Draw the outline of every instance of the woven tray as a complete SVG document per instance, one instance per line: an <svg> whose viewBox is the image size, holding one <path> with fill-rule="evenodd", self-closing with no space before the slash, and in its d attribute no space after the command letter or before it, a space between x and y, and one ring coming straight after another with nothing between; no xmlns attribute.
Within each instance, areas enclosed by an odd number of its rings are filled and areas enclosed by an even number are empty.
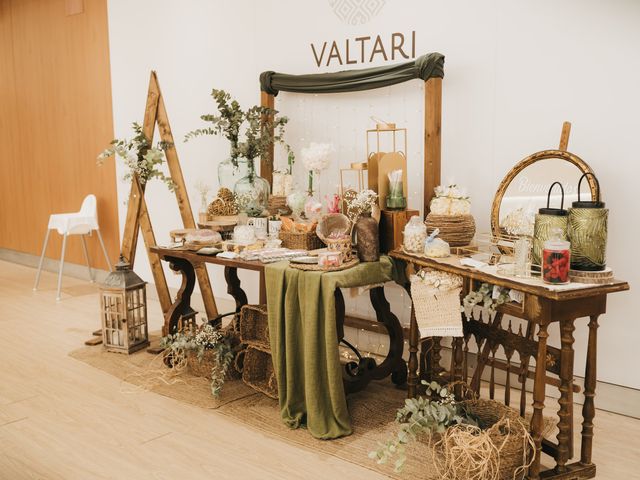
<svg viewBox="0 0 640 480"><path fill-rule="evenodd" d="M290 262L289 266L300 270L311 271L319 271L324 272L339 271L347 269L353 267L359 263L359 259L354 258L348 262L346 262L339 266L324 268L326 267L321 267L317 264L306 264Z"/></svg>
<svg viewBox="0 0 640 480"><path fill-rule="evenodd" d="M607 268L602 271L586 271L570 270L569 275L570 281L572 282L588 284L607 284L613 282L614 280L613 270L611 268Z"/></svg>
<svg viewBox="0 0 640 480"><path fill-rule="evenodd" d="M436 228L440 229L439 237L448 243L452 247L468 245L474 237L476 228L474 219L472 215L437 215L429 213L426 218L425 222L427 227L428 234L431 234Z"/></svg>

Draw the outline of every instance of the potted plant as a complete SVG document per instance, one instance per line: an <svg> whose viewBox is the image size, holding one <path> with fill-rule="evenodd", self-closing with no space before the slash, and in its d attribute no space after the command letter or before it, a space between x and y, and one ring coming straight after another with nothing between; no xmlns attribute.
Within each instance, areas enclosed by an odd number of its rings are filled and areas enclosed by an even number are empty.
<svg viewBox="0 0 640 480"><path fill-rule="evenodd" d="M290 154L291 149L284 141L284 129L289 119L283 116L276 118L277 110L261 106L253 106L245 111L240 107L239 103L223 90L213 89L212 94L218 108L218 115L202 115L201 119L212 124L212 126L195 130L186 134L185 141L201 135L222 135L230 141L230 158L219 165L218 175L221 186L233 188L238 198L240 207L250 216L259 216L267 207L270 187L268 182L256 174L255 159L267 154L272 143L281 143ZM242 165L246 165L246 173L242 176ZM230 166L236 174L228 175Z"/></svg>

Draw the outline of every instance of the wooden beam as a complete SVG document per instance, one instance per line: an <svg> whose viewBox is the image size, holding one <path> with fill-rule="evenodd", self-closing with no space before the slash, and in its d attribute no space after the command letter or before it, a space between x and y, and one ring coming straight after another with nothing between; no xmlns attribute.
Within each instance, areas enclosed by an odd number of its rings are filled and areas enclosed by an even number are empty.
<svg viewBox="0 0 640 480"><path fill-rule="evenodd" d="M424 214L426 215L429 211L429 205L434 195L434 189L441 183L441 122L442 100L442 78L431 78L425 82L425 116L424 139Z"/></svg>
<svg viewBox="0 0 640 480"><path fill-rule="evenodd" d="M260 176L264 178L272 185L272 181L274 153L274 145L272 141L267 155L261 157L260 168ZM275 97L272 95L261 91L261 106L274 109L275 101ZM270 134L273 138L273 129Z"/></svg>
<svg viewBox="0 0 640 480"><path fill-rule="evenodd" d="M568 147L569 139L571 128L571 123L566 121L563 124L560 141L559 144L559 150L563 151L567 151Z"/></svg>
<svg viewBox="0 0 640 480"><path fill-rule="evenodd" d="M191 206L180 164L166 109L157 78L153 71L151 81L154 86L153 90L158 93L156 120L159 130L160 140L168 145L165 151L166 158L171 178L176 187L174 192L183 224L184 228L196 228ZM208 320L214 318L218 315L218 312L209 277L205 266L201 264L195 266L196 274L200 288ZM147 244L147 248L156 244Z"/></svg>
<svg viewBox="0 0 640 480"><path fill-rule="evenodd" d="M137 176L134 176L132 183L132 190L139 200L139 210L138 220L144 241L147 248L148 257L156 288L163 313L168 311L172 303L161 262L158 255L150 251L148 247L152 245L156 245L155 235L154 234L141 185Z"/></svg>
<svg viewBox="0 0 640 480"><path fill-rule="evenodd" d="M121 252L133 268L135 259L139 227L138 219L139 213L139 199L134 196L135 191L132 184L129 199L122 242ZM151 145L153 141L154 131L160 93L158 87L156 76L153 70L150 75L149 85L144 117L142 128L143 133ZM142 195L144 193L144 186L141 186Z"/></svg>

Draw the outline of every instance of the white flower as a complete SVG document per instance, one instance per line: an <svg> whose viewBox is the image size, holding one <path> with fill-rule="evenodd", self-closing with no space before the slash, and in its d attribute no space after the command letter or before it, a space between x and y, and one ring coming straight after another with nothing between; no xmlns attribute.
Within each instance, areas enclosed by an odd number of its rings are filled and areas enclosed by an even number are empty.
<svg viewBox="0 0 640 480"><path fill-rule="evenodd" d="M302 161L306 169L311 171L318 172L327 168L330 163L330 155L334 152L334 148L332 144L323 144L311 142L309 146L301 150Z"/></svg>

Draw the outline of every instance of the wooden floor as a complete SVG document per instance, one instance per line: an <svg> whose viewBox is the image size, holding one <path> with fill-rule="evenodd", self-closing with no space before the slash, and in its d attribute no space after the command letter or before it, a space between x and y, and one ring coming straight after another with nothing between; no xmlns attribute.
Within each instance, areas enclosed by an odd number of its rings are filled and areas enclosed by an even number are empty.
<svg viewBox="0 0 640 480"><path fill-rule="evenodd" d="M0 479L89 479L100 478L123 479L299 479L374 479L383 477L371 471L327 455L311 452L265 436L215 412L197 408L151 393L123 393L119 380L71 358L67 354L81 345L99 325L97 290L95 286L65 277L62 302L55 302L55 275L44 272L41 282L41 290L34 294L31 289L35 271L26 267L0 262L0 402ZM600 479L640 479L640 421L597 411L594 453ZM153 301L150 306L151 329L158 329L161 323L159 306Z"/></svg>

